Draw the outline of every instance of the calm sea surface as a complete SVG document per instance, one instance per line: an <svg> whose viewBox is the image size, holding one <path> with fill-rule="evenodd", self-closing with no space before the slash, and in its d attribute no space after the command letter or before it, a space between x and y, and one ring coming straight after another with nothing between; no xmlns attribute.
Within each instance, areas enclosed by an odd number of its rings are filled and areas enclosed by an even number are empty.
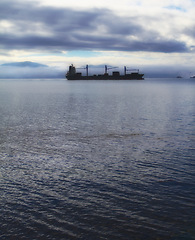
<svg viewBox="0 0 195 240"><path fill-rule="evenodd" d="M0 209L1 213L0 224L0 239L5 240L27 239L42 240L70 239L95 240L103 239L116 240L168 240L188 240L195 239L195 79L147 79L143 81L80 81L52 80L0 80Z"/></svg>

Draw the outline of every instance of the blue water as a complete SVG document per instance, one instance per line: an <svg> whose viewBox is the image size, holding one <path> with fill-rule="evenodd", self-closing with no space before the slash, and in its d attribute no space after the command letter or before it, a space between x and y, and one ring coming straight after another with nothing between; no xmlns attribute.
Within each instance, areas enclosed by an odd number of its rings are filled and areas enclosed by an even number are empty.
<svg viewBox="0 0 195 240"><path fill-rule="evenodd" d="M95 240L103 239L168 240L188 240L195 239L195 184L194 166L195 154L195 79L148 79L141 81L74 81L43 79L45 80L0 80L0 209L1 213L0 224L0 240L18 239L51 240L58 239L84 239Z"/></svg>

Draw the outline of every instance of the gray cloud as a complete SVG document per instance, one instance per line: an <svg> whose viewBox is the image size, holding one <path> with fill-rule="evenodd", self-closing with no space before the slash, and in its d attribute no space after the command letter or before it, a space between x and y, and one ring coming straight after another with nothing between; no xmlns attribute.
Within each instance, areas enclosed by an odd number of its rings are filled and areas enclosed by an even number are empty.
<svg viewBox="0 0 195 240"><path fill-rule="evenodd" d="M159 34L157 30L148 31L134 18L121 17L117 16L112 12L107 9L94 9L87 11L76 11L72 9L64 8L57 8L36 6L35 4L25 3L18 1L8 1L0 1L0 19L3 20L11 21L14 26L0 35L0 45L2 49L26 49L34 49L52 51L83 50L107 50L130 51L169 52L187 52L188 49L185 43L170 38L170 36L166 39Z"/></svg>
<svg viewBox="0 0 195 240"><path fill-rule="evenodd" d="M192 25L184 29L184 33L189 36L193 38L194 41L195 39L195 25Z"/></svg>

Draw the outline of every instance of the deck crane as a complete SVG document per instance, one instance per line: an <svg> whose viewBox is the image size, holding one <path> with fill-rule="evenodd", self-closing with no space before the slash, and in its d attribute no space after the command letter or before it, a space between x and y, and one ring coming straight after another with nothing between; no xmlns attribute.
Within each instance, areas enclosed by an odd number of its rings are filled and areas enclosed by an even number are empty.
<svg viewBox="0 0 195 240"><path fill-rule="evenodd" d="M78 68L75 69L86 69L86 76L88 76L88 68L89 68L87 64L86 67Z"/></svg>
<svg viewBox="0 0 195 240"><path fill-rule="evenodd" d="M117 68L119 67L108 67L106 64L105 67L105 74L107 74L107 71L111 69Z"/></svg>
<svg viewBox="0 0 195 240"><path fill-rule="evenodd" d="M127 71L132 71L130 72L135 71L138 73L139 73L139 69L128 69L128 67L124 66L124 74L125 76Z"/></svg>

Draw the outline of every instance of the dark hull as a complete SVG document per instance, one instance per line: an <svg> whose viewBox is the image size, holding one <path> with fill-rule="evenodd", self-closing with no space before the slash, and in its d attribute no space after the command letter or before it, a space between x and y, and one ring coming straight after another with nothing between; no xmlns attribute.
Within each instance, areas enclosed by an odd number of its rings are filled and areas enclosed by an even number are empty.
<svg viewBox="0 0 195 240"><path fill-rule="evenodd" d="M110 75L100 75L86 76L82 76L78 75L77 77L77 74L73 75L66 75L66 78L69 80L144 80L144 74L132 73L133 74L120 75L116 76Z"/></svg>

